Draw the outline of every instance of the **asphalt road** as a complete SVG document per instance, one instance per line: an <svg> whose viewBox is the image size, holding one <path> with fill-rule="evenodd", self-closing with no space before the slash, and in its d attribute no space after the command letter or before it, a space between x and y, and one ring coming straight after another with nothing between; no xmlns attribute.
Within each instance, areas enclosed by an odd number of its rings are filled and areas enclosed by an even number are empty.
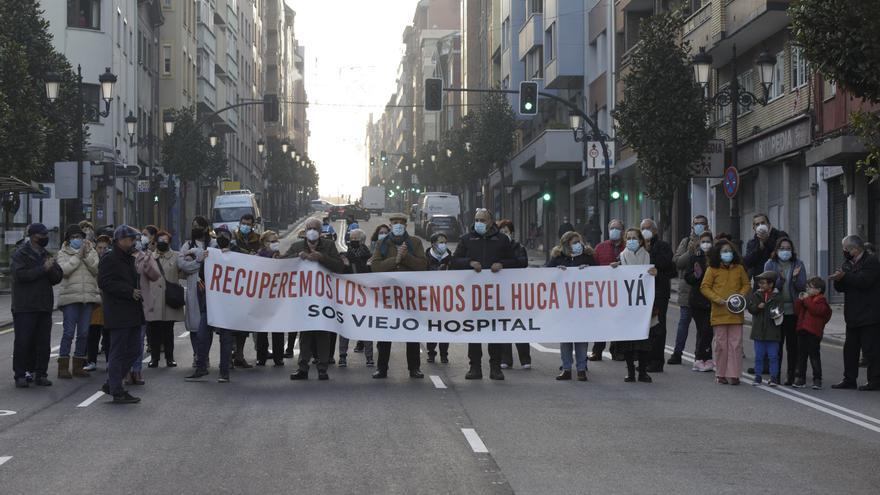
<svg viewBox="0 0 880 495"><path fill-rule="evenodd" d="M880 393L830 390L826 387L842 376L842 352L839 347L822 346L826 388L821 391L714 385L711 374L691 372L689 366L670 366L650 384L623 384L624 364L607 360L590 364L589 383L554 381L559 364L557 343L532 346L533 370L507 369L505 381L465 381L466 346L452 345L450 365L423 364L426 380L408 379L402 344L394 344L389 379L372 380L362 354L350 354L350 368L330 368L331 381L290 382L291 365L233 371L231 384L216 383L216 368L205 382L187 383L189 341L180 325L177 338L179 368L145 369L146 386L132 389L144 402L133 406L113 406L106 395L95 397L104 377L103 366L88 379L56 380L53 387L15 390L11 378L0 387L0 494L47 493L258 493L262 492L350 494L489 493L819 493L876 494L880 483L876 457L880 449ZM12 334L0 335L0 368L11 370ZM672 307L668 323L672 345L679 311ZM60 325L55 325L53 347L60 341ZM376 220L360 224L371 233ZM252 361L254 353L250 340L246 352ZM211 362L219 360L216 341ZM693 350L693 335L686 348Z"/></svg>

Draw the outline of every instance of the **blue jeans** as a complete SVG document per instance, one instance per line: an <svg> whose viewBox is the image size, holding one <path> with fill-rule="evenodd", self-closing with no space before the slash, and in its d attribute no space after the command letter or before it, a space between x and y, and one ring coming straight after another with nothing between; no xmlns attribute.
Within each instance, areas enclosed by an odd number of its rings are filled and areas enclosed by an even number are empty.
<svg viewBox="0 0 880 495"><path fill-rule="evenodd" d="M757 378L764 373L764 360L766 357L769 361L770 373L770 377L779 377L780 370L779 355L780 341L754 340L755 354L755 374Z"/></svg>
<svg viewBox="0 0 880 495"><path fill-rule="evenodd" d="M220 347L220 362L219 366L220 370L220 376L228 377L229 375L232 350L233 344L235 340L235 335L232 330L220 329L218 328ZM301 347L300 353L306 352Z"/></svg>
<svg viewBox="0 0 880 495"><path fill-rule="evenodd" d="M680 317L677 330L675 347L674 348L674 353L680 355L684 350L688 336L690 324L692 319L692 315L690 307L686 306L680 306Z"/></svg>
<svg viewBox="0 0 880 495"><path fill-rule="evenodd" d="M210 351L213 341L213 329L207 325L207 312L201 312L198 331L194 333L190 333L191 339L194 334L195 336L193 340L195 346L196 362L196 368L202 370L206 370Z"/></svg>
<svg viewBox="0 0 880 495"><path fill-rule="evenodd" d="M144 344L145 336L146 324L142 324L140 327L140 332L139 336L137 354L137 358L133 362L131 368L131 372L141 372L142 370L144 355Z"/></svg>
<svg viewBox="0 0 880 495"><path fill-rule="evenodd" d="M583 343L560 343L560 351L563 370L571 370L572 366L572 352L575 352L577 371L587 371L587 363L588 343Z"/></svg>
<svg viewBox="0 0 880 495"><path fill-rule="evenodd" d="M75 303L62 306L61 309L63 316L63 332L60 345L59 356L64 357L69 357L72 343L75 339L74 357L86 357L88 334L94 304L88 303Z"/></svg>

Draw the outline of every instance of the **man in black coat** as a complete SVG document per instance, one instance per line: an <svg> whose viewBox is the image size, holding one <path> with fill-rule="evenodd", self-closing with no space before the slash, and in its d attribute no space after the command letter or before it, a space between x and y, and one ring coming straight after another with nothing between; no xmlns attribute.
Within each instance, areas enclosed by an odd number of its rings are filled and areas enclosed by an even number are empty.
<svg viewBox="0 0 880 495"><path fill-rule="evenodd" d="M652 219L648 218L641 221L640 228L645 241L645 246L649 253L651 262L657 270L657 275L655 279L655 300L654 307L658 309L659 325L652 327L649 339L651 344L650 359L646 372L662 372L665 361L665 349L667 330L666 317L671 294L671 279L676 276L676 272L671 245L659 238L657 223Z"/></svg>
<svg viewBox="0 0 880 495"><path fill-rule="evenodd" d="M28 240L12 256L10 271L12 276L12 311L14 326L14 347L13 362L15 385L19 388L27 388L29 384L27 372L32 372L34 383L40 386L51 386L47 373L50 351L50 341L54 300L52 286L61 282L63 275L61 268L45 248L48 243L48 229L42 224L36 223L30 225L27 230Z"/></svg>
<svg viewBox="0 0 880 495"><path fill-rule="evenodd" d="M500 234L493 221L492 213L485 209L477 209L472 230L461 238L453 255L452 268L457 269L472 269L478 273L484 268L490 268L494 274L502 269L515 267L516 263L514 259L509 238ZM482 379L482 346L478 343L470 343L468 347L468 356L470 363L470 368L466 375L465 379ZM503 344L488 344L488 352L490 356L490 379L503 381L504 377L501 367L503 348Z"/></svg>
<svg viewBox="0 0 880 495"><path fill-rule="evenodd" d="M757 290L757 280L754 279L764 271L765 264L772 255L776 248L776 245L779 239L789 237L787 233L773 228L766 214L758 213L753 216L753 230L755 233L754 237L748 241L745 254L743 258L743 263L749 275L750 279L754 280L755 290Z"/></svg>
<svg viewBox="0 0 880 495"><path fill-rule="evenodd" d="M880 262L877 257L866 252L864 242L857 234L843 238L842 245L846 260L843 266L832 274L831 278L837 291L844 293L844 313L846 325L846 331L844 347L844 379L839 383L831 386L836 389L848 389L857 387L860 349L863 353L868 363L867 373L868 383L857 388L864 391L880 390L880 303Z"/></svg>
<svg viewBox="0 0 880 495"><path fill-rule="evenodd" d="M99 265L98 284L102 294L102 305L104 313L105 327L111 336L108 362L108 378L103 387L103 391L113 396L113 403L131 404L140 402L140 398L131 396L123 387L123 377L140 356L141 326L145 323L142 304L143 299L139 286L139 275L135 267L134 246L140 232L126 225L121 225L114 231L114 245L111 251L101 258Z"/></svg>

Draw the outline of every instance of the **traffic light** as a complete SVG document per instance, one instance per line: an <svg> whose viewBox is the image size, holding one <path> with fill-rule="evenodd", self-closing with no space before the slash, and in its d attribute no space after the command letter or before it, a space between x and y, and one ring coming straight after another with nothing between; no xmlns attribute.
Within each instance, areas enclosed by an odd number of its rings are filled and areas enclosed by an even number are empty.
<svg viewBox="0 0 880 495"><path fill-rule="evenodd" d="M538 110L538 86L536 82L528 81L522 81L520 84L520 98L519 113L522 115L536 115Z"/></svg>
<svg viewBox="0 0 880 495"><path fill-rule="evenodd" d="M550 193L551 192L544 192L542 196L542 200L545 202L546 202L550 201L552 197Z"/></svg>
<svg viewBox="0 0 880 495"><path fill-rule="evenodd" d="M277 95L273 94L266 94L263 98L263 118L264 122L277 122L279 113L278 104L279 106Z"/></svg>
<svg viewBox="0 0 880 495"><path fill-rule="evenodd" d="M382 150L380 154L380 160L381 160L383 165L387 164L387 155L386 151Z"/></svg>
<svg viewBox="0 0 880 495"><path fill-rule="evenodd" d="M618 174L611 177L610 199L613 201L619 200L622 196L621 178Z"/></svg>
<svg viewBox="0 0 880 495"><path fill-rule="evenodd" d="M371 156L369 160L370 167L372 168L375 164L375 157L373 157Z"/></svg>
<svg viewBox="0 0 880 495"><path fill-rule="evenodd" d="M442 83L442 79L438 78L425 78L425 99L424 103L426 111L442 111L442 98L443 92Z"/></svg>
<svg viewBox="0 0 880 495"><path fill-rule="evenodd" d="M608 176L605 174L601 174L599 177L599 191L607 191L609 187Z"/></svg>

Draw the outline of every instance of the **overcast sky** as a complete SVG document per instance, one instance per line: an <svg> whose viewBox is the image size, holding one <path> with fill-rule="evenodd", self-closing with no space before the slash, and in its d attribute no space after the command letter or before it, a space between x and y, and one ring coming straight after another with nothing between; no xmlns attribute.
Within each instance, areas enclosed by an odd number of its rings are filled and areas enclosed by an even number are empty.
<svg viewBox="0 0 880 495"><path fill-rule="evenodd" d="M317 162L320 176L320 191L322 196L351 195L353 200L360 195L361 188L367 181L367 167L364 142L369 113L378 119L388 98L396 88L396 71L403 52L402 35L404 29L411 21L418 0L286 0L288 5L296 11L295 30L300 43L306 46L306 88L311 106L307 109L310 123L309 157ZM321 105L364 105L368 107L342 106L325 106Z"/></svg>

